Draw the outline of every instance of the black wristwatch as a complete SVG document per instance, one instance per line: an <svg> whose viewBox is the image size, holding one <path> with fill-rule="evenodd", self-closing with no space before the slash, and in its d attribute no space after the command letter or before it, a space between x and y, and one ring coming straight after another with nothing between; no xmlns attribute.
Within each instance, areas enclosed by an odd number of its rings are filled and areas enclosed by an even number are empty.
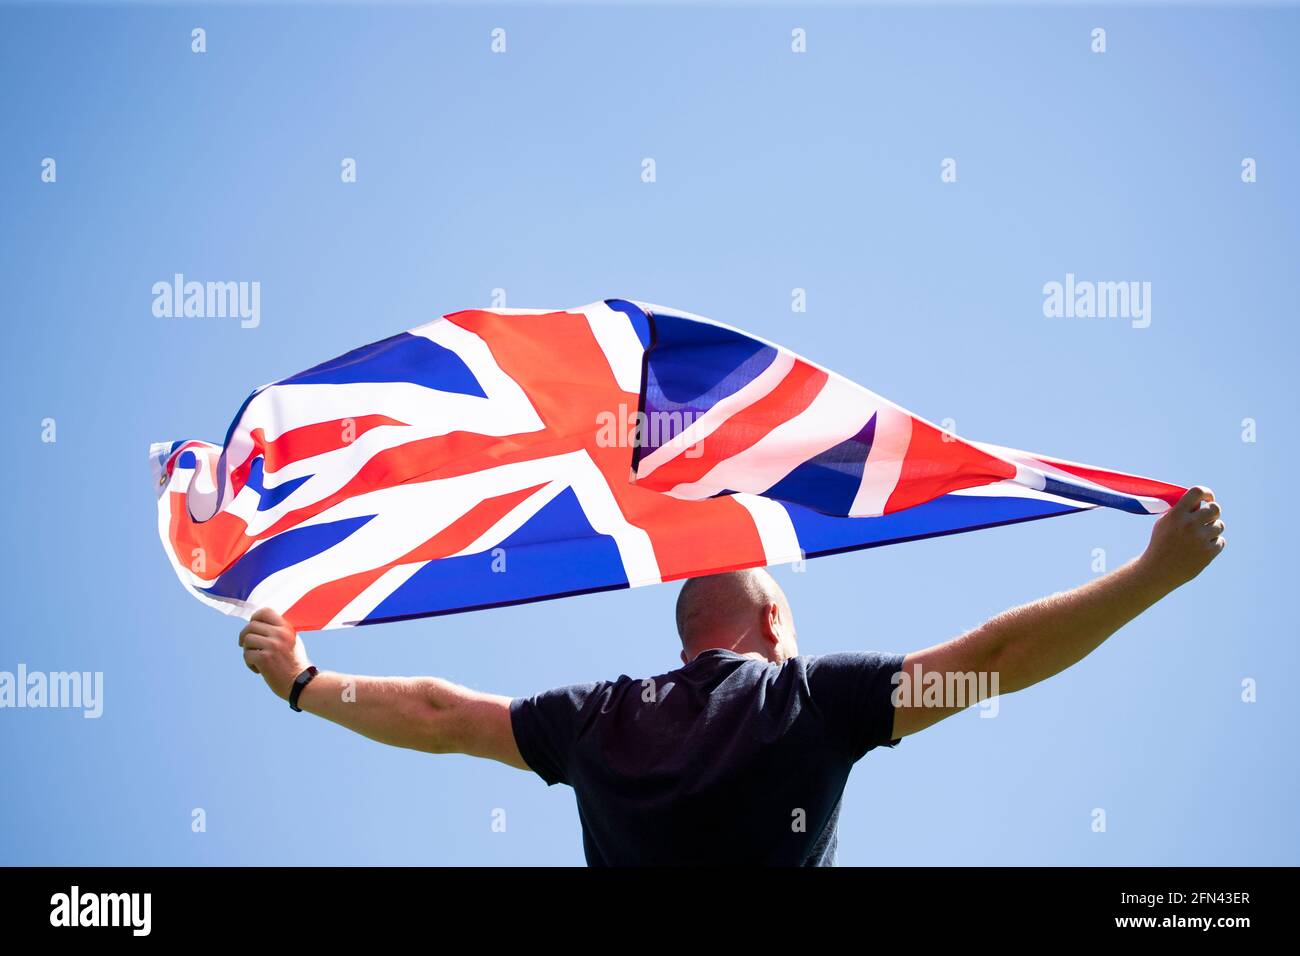
<svg viewBox="0 0 1300 956"><path fill-rule="evenodd" d="M297 713L303 709L298 706L298 701L303 689L318 675L318 669L314 666L309 666L295 678L288 700L290 708Z"/></svg>

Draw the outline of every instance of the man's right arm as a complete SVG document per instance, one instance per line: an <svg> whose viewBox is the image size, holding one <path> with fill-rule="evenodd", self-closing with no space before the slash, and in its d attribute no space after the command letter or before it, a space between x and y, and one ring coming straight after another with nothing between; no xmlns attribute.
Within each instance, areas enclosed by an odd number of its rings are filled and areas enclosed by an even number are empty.
<svg viewBox="0 0 1300 956"><path fill-rule="evenodd" d="M521 755L513 733L509 697L478 692L435 677L376 677L321 671L302 689L298 704L301 710L324 718L381 743L433 753L460 753L495 760L520 769L530 769ZM248 668L261 675L274 694L288 700L296 676L310 665L302 639L287 621L270 609L257 610L238 638Z"/></svg>
<svg viewBox="0 0 1300 956"><path fill-rule="evenodd" d="M304 690L298 704L302 709L384 744L434 753L458 753L495 760L520 769L529 769L518 751L511 724L509 697L479 692L435 677L375 677L322 671Z"/></svg>
<svg viewBox="0 0 1300 956"><path fill-rule="evenodd" d="M1118 629L1178 587L1196 577L1225 546L1220 509L1208 488L1195 487L1157 521L1150 543L1143 555L1113 572L1080 587L1002 613L971 632L950 641L907 656L903 664L904 690L923 687L926 674L997 674L997 693L1009 693L1033 685L1063 670L1085 657ZM923 706L918 694L899 693L895 705L893 737L916 733L976 701L943 702L954 706ZM945 676L942 686L954 686Z"/></svg>

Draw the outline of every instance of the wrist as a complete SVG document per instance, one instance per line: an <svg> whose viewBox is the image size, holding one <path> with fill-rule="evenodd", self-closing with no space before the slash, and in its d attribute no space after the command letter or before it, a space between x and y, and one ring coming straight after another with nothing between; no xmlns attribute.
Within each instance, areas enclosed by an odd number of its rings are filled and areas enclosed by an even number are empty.
<svg viewBox="0 0 1300 956"><path fill-rule="evenodd" d="M1167 595L1185 582L1172 572L1167 564L1147 550L1131 562L1132 578L1152 604Z"/></svg>
<svg viewBox="0 0 1300 956"><path fill-rule="evenodd" d="M296 676L290 687L287 699L291 709L299 713L303 710L301 698L306 689L311 685L320 672L314 665L307 664Z"/></svg>
<svg viewBox="0 0 1300 956"><path fill-rule="evenodd" d="M276 684L273 689L276 695L283 700L288 700L293 692L294 684L298 677L313 664L310 660L303 659L294 663L288 671Z"/></svg>

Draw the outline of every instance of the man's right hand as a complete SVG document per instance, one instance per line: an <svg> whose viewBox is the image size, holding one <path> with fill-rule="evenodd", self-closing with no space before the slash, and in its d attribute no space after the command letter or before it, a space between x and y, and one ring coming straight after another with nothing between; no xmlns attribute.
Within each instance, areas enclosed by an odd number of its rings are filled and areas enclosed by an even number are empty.
<svg viewBox="0 0 1300 956"><path fill-rule="evenodd" d="M1189 489L1172 509L1159 518L1154 527L1149 545L1139 561L1145 572L1172 590L1193 579L1222 551L1226 544L1220 506L1214 499L1213 492L1201 485Z"/></svg>

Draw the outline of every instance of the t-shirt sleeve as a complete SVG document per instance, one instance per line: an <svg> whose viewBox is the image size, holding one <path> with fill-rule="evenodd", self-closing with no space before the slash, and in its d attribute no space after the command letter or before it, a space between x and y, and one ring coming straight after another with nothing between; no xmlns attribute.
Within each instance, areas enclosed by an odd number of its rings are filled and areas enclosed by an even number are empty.
<svg viewBox="0 0 1300 956"><path fill-rule="evenodd" d="M899 742L893 735L894 713L892 695L896 686L894 675L901 671L905 655L881 653L839 653L813 657L807 671L809 690L814 704L823 717L827 736L855 761L877 746L894 746Z"/></svg>
<svg viewBox="0 0 1300 956"><path fill-rule="evenodd" d="M553 689L528 697L513 698L510 705L511 724L517 746L527 765L549 785L560 783L571 784L570 771L573 754L585 715L604 685L600 683L586 683Z"/></svg>

